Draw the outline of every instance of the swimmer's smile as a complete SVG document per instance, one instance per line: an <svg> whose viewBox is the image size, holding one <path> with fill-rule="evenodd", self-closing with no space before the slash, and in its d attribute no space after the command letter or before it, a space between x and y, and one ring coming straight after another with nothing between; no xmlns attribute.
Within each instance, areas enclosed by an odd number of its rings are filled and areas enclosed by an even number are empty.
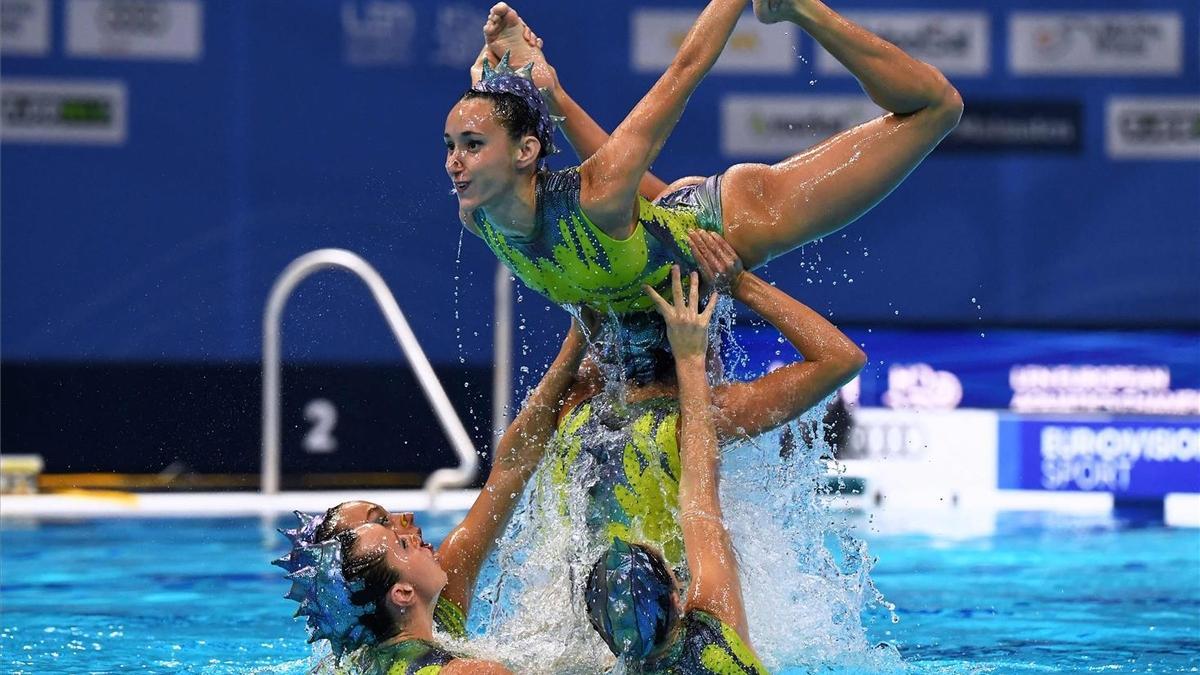
<svg viewBox="0 0 1200 675"><path fill-rule="evenodd" d="M469 187L471 181L454 181L453 183L456 193L461 194Z"/></svg>

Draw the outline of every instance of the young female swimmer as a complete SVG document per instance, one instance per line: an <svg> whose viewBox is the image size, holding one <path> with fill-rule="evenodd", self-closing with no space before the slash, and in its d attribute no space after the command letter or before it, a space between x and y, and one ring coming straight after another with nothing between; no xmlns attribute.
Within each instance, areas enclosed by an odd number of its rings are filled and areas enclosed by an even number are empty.
<svg viewBox="0 0 1200 675"><path fill-rule="evenodd" d="M411 513L393 514L380 505L359 501L341 503L314 519L301 515L301 527L284 532L293 543L290 553L274 563L288 571L294 585L288 597L301 603L298 615L306 615L312 640L327 639L336 658L353 653L354 666L367 673L417 673L424 675L463 673L508 673L501 664L462 657L445 650L434 641L434 625L455 637L465 638L465 620L479 572L496 538L502 534L525 487L544 454L553 432L563 396L573 383L587 343L574 319L560 352L499 443L489 477L463 521L451 531L436 552L423 539Z"/></svg>
<svg viewBox="0 0 1200 675"><path fill-rule="evenodd" d="M679 522L691 577L686 600L680 608L678 585L661 553L652 546L615 539L605 553L596 561L587 580L586 603L590 622L629 671L642 673L733 674L766 675L766 671L752 648L740 586L737 563L728 531L724 528L719 493L720 454L712 412L714 398L708 383L706 369L708 327L716 302L716 292L710 295L706 309L700 311L698 278L693 271L686 300L679 287L678 266L673 271L673 302L669 302L647 286L646 291L665 320L674 360L679 394Z"/></svg>
<svg viewBox="0 0 1200 675"><path fill-rule="evenodd" d="M701 228L722 234L750 269L854 221L890 193L957 124L963 105L957 92L938 70L903 53L900 49L842 17L818 0L754 0L754 13L763 22L789 21L805 30L856 77L870 98L889 113L834 136L778 164L738 164L719 176L685 178L668 186L647 173L681 114L689 96L716 61L748 1L711 0L693 25L670 66L610 137L566 93L518 14L502 2L493 8L484 31L490 54L511 54L495 69L485 63L470 90L452 107L445 124L446 170L458 195L460 222L483 240L508 267L529 286L560 305L582 304L620 314L653 309L642 283L668 293L670 265L695 266L686 233ZM543 169L542 160L552 149L554 120L563 115L563 129L583 163L556 173ZM508 60L526 65L517 73L508 67Z"/></svg>

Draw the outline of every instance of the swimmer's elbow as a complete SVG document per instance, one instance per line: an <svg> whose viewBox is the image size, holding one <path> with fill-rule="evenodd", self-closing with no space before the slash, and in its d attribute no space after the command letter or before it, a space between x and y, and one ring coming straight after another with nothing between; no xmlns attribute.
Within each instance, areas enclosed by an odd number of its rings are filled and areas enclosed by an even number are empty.
<svg viewBox="0 0 1200 675"><path fill-rule="evenodd" d="M835 360L839 380L844 383L849 381L859 374L859 373L865 366L867 362L867 356L863 350L853 345L848 345L846 349L842 350Z"/></svg>
<svg viewBox="0 0 1200 675"><path fill-rule="evenodd" d="M947 134L957 127L964 110L964 103L960 93L946 78L940 77L940 90L930 108Z"/></svg>

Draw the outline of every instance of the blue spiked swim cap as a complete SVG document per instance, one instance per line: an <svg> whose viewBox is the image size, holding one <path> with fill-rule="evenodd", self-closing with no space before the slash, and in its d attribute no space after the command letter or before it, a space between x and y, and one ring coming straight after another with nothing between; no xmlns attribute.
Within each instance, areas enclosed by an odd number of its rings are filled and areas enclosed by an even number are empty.
<svg viewBox="0 0 1200 675"><path fill-rule="evenodd" d="M629 543L617 538L594 565L588 578L585 595L589 620L613 653L625 659L642 660L664 642L677 618L678 611L673 598L675 584L661 556L644 545Z"/></svg>

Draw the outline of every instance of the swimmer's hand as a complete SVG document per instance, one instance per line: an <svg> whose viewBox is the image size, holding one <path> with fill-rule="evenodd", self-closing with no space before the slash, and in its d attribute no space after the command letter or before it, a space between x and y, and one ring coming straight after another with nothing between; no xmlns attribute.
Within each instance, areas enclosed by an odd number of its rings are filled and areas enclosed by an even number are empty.
<svg viewBox="0 0 1200 675"><path fill-rule="evenodd" d="M702 361L707 354L708 340L708 326L716 304L717 292L710 293L705 309L700 312L699 303L700 290L698 274L694 271L689 275L689 294L685 297L682 287L680 268L676 264L672 269L672 282L673 304L669 303L647 284L643 286L644 291L650 296L666 323L668 340L677 360L698 356Z"/></svg>
<svg viewBox="0 0 1200 675"><path fill-rule="evenodd" d="M731 295L735 292L745 270L742 262L733 248L723 237L710 231L697 229L689 232L689 241L701 275L706 285L721 293Z"/></svg>

